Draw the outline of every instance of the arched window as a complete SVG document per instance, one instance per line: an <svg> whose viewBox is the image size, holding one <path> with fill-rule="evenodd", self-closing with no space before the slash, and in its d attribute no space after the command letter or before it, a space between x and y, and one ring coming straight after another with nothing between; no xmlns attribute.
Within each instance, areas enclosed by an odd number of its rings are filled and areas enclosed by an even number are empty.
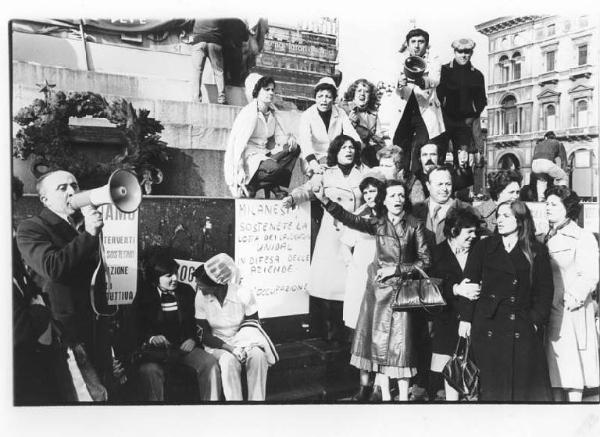
<svg viewBox="0 0 600 437"><path fill-rule="evenodd" d="M507 83L510 79L510 62L508 56L504 55L499 59L500 75L501 83Z"/></svg>
<svg viewBox="0 0 600 437"><path fill-rule="evenodd" d="M520 52L515 52L512 57L513 75L513 80L519 80L521 77L521 56Z"/></svg>
<svg viewBox="0 0 600 437"><path fill-rule="evenodd" d="M556 108L554 104L549 104L545 106L544 111L544 129L547 130L552 130L556 129Z"/></svg>
<svg viewBox="0 0 600 437"><path fill-rule="evenodd" d="M576 109L575 113L576 117L576 127L584 127L588 126L588 104L587 100L579 100L576 104Z"/></svg>
<svg viewBox="0 0 600 437"><path fill-rule="evenodd" d="M520 164L519 159L513 154L509 153L504 155L499 159L498 166L501 170L519 170L520 168Z"/></svg>
<svg viewBox="0 0 600 437"><path fill-rule="evenodd" d="M516 98L513 96L508 96L503 99L502 104L501 115L501 123L502 129L501 134L505 135L518 133L518 113L516 103Z"/></svg>

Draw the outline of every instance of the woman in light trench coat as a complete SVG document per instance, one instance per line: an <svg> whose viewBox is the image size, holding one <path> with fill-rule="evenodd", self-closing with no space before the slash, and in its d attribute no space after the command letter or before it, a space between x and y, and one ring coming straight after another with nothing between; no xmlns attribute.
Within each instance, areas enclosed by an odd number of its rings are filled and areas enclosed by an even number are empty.
<svg viewBox="0 0 600 437"><path fill-rule="evenodd" d="M315 318L311 323L328 340L344 340L343 307L347 269L341 238L344 228L343 224L328 215L324 215L316 240L312 257L309 281L309 292L315 305L321 312L321 317L311 311ZM314 199L313 187L323 186L327 194L340 203L344 209L353 212L362 204L362 194L359 187L367 168L360 164L361 143L346 135L340 135L332 141L328 151L327 164L322 174L316 174L304 185L293 190L288 197L283 199L283 207L287 208Z"/></svg>
<svg viewBox="0 0 600 437"><path fill-rule="evenodd" d="M595 323L593 292L599 280L598 249L597 241L592 233L579 227L576 222L581 206L577 194L562 186L554 186L546 191L547 214L551 227L545 239L550 255L555 289L547 335L546 353L548 361L551 383L555 400L562 401L565 393L568 401L581 401L583 388L599 387L599 354L597 329Z"/></svg>

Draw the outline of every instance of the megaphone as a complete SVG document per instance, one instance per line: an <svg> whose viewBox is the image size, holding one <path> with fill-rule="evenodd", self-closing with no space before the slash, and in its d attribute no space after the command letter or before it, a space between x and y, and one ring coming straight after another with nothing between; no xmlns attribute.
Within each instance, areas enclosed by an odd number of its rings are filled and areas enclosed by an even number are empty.
<svg viewBox="0 0 600 437"><path fill-rule="evenodd" d="M109 178L108 183L101 187L77 193L72 196L69 201L69 205L74 209L80 209L86 206L99 206L105 204L114 204L118 210L124 213L131 213L137 210L142 200L142 194L141 187L135 175L129 171L120 169L113 172Z"/></svg>
<svg viewBox="0 0 600 437"><path fill-rule="evenodd" d="M404 71L407 78L413 80L418 80L423 74L426 68L426 63L421 57L417 56L410 56L406 58L404 66Z"/></svg>

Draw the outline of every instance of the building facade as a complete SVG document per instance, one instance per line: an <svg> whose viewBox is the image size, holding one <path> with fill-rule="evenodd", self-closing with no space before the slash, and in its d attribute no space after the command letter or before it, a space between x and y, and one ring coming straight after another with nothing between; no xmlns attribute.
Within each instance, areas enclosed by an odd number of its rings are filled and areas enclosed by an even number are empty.
<svg viewBox="0 0 600 437"><path fill-rule="evenodd" d="M516 168L521 170L527 183L529 178L534 147L547 131L553 131L565 146L570 170L570 185L584 198L598 198L598 17L586 16L532 16L502 17L477 25L476 30L488 37L489 45L487 164L489 170L504 168Z"/></svg>
<svg viewBox="0 0 600 437"><path fill-rule="evenodd" d="M270 23L268 32L266 36L262 53L257 59L257 66L252 70L261 74L271 76L276 80L278 88L277 92L283 100L294 103L299 109L303 110L314 103L314 85L323 77L333 75L337 64L339 26L336 18L321 18L320 20L303 23L293 26L289 26Z"/></svg>

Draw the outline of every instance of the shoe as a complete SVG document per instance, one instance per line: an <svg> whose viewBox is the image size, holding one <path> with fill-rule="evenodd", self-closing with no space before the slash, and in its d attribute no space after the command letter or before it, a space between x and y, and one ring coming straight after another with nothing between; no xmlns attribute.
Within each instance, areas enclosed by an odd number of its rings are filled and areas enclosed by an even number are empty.
<svg viewBox="0 0 600 437"><path fill-rule="evenodd" d="M435 397L434 401L438 402L441 401L446 401L446 394L444 389L442 389L437 391Z"/></svg>
<svg viewBox="0 0 600 437"><path fill-rule="evenodd" d="M226 97L224 93L220 93L222 94L219 94L217 99L217 103L220 104L226 105L227 103Z"/></svg>
<svg viewBox="0 0 600 437"><path fill-rule="evenodd" d="M372 387L372 392L368 399L368 402L375 403L383 402L382 401L382 391L380 386L376 385Z"/></svg>
<svg viewBox="0 0 600 437"><path fill-rule="evenodd" d="M352 398L353 401L362 402L368 402L373 392L373 387L371 386L363 386L361 385L359 390Z"/></svg>
<svg viewBox="0 0 600 437"><path fill-rule="evenodd" d="M423 388L416 385L413 385L410 390L409 393L409 401L428 401L429 397L427 393L427 390Z"/></svg>

